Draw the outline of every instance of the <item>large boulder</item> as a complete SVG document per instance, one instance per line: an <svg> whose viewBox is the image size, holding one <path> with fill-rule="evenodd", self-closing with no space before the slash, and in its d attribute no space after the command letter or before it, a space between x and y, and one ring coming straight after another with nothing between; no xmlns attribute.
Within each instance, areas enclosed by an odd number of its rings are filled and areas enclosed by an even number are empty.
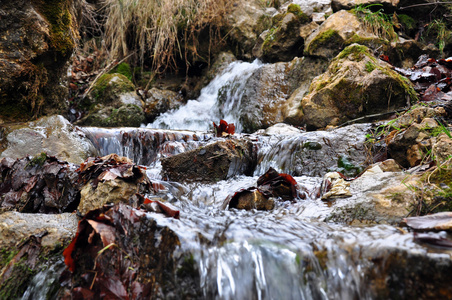
<svg viewBox="0 0 452 300"><path fill-rule="evenodd" d="M326 67L326 61L322 60L315 60L308 58L296 58L290 62L265 65L254 72L247 81L245 90L241 96L240 121L244 132L253 132L259 129L268 127L277 123L284 122L291 115L293 110L296 110L299 103L298 99L291 98L291 96L296 90L298 94L303 94L307 93L311 80L316 76L322 73ZM221 93L218 100L222 101Z"/></svg>
<svg viewBox="0 0 452 300"><path fill-rule="evenodd" d="M66 98L67 90L62 83L67 69L67 62L71 55L75 46L75 41L78 36L77 29L77 20L71 10L72 1L68 0L43 1L39 0L4 0L0 12L0 79L0 119L17 121L29 119L33 116L66 111L67 105Z"/></svg>
<svg viewBox="0 0 452 300"><path fill-rule="evenodd" d="M16 125L0 126L0 150L1 151L0 157L21 158L29 155L35 156L45 151L49 156L54 156L61 160L77 164L81 163L90 156L95 156L97 151L92 143L81 130L71 124L62 116L41 117L36 121L27 123L22 125Z"/></svg>
<svg viewBox="0 0 452 300"><path fill-rule="evenodd" d="M306 39L304 52L308 55L323 57L329 59L334 57L345 47L353 43L357 43L377 48L382 45L388 44L388 41L381 39L367 29L358 18L355 14L343 10L333 14L316 30Z"/></svg>
<svg viewBox="0 0 452 300"><path fill-rule="evenodd" d="M162 159L162 163L163 177L173 181L198 182L215 182L229 178L238 175L251 175L256 164L256 153L253 145L250 141L242 140L228 139L226 140L220 140L205 146L199 149L188 151Z"/></svg>
<svg viewBox="0 0 452 300"><path fill-rule="evenodd" d="M357 44L353 44L344 49L331 63L327 72L315 78L310 87L310 92L301 102L301 109L298 115L309 128L320 128L330 125L338 125L346 121L367 115L392 111L397 108L408 106L413 101L417 99L416 93L408 79L393 71L390 65L383 61L375 58L367 47Z"/></svg>

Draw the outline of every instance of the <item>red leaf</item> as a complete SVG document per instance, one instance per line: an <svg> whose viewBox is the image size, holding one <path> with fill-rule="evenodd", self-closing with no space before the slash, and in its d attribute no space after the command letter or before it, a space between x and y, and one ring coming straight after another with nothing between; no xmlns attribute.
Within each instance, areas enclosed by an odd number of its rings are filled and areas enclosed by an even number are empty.
<svg viewBox="0 0 452 300"><path fill-rule="evenodd" d="M77 232L74 238L71 242L63 252L64 261L66 265L71 272L74 272L75 268L75 263L72 256L72 252L73 252L78 239L79 233L83 230L81 225L82 219L80 222L79 220Z"/></svg>
<svg viewBox="0 0 452 300"><path fill-rule="evenodd" d="M104 248L105 247L115 242L115 229L111 226L92 220L87 220L87 221L100 236L103 243Z"/></svg>
<svg viewBox="0 0 452 300"><path fill-rule="evenodd" d="M180 211L173 207L169 204L165 204L160 201L156 200L153 200L146 198L143 204L147 205L151 204L156 203L166 216L171 217L178 219L179 219L180 213Z"/></svg>
<svg viewBox="0 0 452 300"><path fill-rule="evenodd" d="M217 137L221 137L225 134L234 134L235 132L235 125L232 123L228 124L225 120L220 120L220 124L218 127L215 122L213 122L215 133L215 134Z"/></svg>

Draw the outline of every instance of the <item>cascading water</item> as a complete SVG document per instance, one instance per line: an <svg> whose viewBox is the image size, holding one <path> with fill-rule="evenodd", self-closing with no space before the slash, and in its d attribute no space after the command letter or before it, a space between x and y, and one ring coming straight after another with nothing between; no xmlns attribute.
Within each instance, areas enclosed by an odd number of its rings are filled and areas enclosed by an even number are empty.
<svg viewBox="0 0 452 300"><path fill-rule="evenodd" d="M236 123L236 132L241 132L242 127L239 121L239 115L240 101L247 79L252 75L255 70L259 69L262 65L257 59L253 63L241 62L232 62L222 73L212 80L210 84L203 88L199 97L197 100L189 100L186 105L176 110L165 113L158 117L154 122L147 125L148 128L176 129L205 131L211 129L213 121L218 123L220 119L225 119L230 123ZM222 94L224 99L219 100L219 94Z"/></svg>
<svg viewBox="0 0 452 300"><path fill-rule="evenodd" d="M235 62L203 90L199 99L190 101L178 110L164 114L146 128L136 129L112 129L84 128L102 155L113 153L127 156L136 162L148 166L148 174L153 182L160 183L161 188L157 196L177 206L181 212L180 220L154 215L160 225L167 226L179 235L182 249L192 253L200 278L200 287L206 299L367 299L384 298L379 293L375 270L385 269L389 253L395 249L415 262L418 255L434 258L439 254L431 253L427 248L413 242L413 235L404 233L389 225L358 227L324 223L324 219L333 210L315 195L321 183L321 175L337 167L341 160L358 161L364 159L357 154L363 152L364 137L358 137L369 125L355 125L329 132L301 132L288 135L236 135L232 138L249 138L258 148L258 164L253 177L239 176L215 183L180 183L165 181L160 176L160 158L196 148L216 140L211 133L152 129L159 128L209 130L211 122L224 118L238 124L240 94L245 81L261 64ZM240 189L255 186L257 179L270 167L294 175L299 189L307 194L306 199L294 202L279 202L273 211L261 211L223 210L223 204L226 198ZM385 280L389 283L403 279L388 275ZM358 193L349 199L340 201L356 201L363 196ZM218 92L227 95L226 101L218 101ZM389 175L381 179L391 180Z"/></svg>

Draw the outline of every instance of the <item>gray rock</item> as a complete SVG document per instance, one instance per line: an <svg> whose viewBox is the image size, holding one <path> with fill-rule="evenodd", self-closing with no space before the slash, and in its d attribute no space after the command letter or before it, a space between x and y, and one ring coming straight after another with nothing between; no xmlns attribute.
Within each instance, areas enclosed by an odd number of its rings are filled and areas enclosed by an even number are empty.
<svg viewBox="0 0 452 300"><path fill-rule="evenodd" d="M12 126L2 128L5 133L4 144L4 151L1 153L0 158L6 157L17 158L21 158L30 155L35 156L43 152L62 160L77 164L82 163L88 156L97 156L97 151L94 146L81 130L71 124L63 116L51 116L41 118L36 121L25 124L19 127Z"/></svg>

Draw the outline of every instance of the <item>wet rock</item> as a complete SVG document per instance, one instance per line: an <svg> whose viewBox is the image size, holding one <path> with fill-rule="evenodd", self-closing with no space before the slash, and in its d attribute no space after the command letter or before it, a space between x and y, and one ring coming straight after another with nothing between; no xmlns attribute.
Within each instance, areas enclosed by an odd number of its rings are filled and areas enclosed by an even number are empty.
<svg viewBox="0 0 452 300"><path fill-rule="evenodd" d="M45 151L50 156L54 156L61 160L72 163L79 164L84 161L87 157L96 155L97 151L91 142L81 130L71 124L63 116L51 116L49 117L44 117L34 122L30 122L26 124L18 126L5 126L2 128L4 133L4 141L0 145L0 150L3 150L0 157L21 158L30 155L35 156Z"/></svg>
<svg viewBox="0 0 452 300"><path fill-rule="evenodd" d="M293 126L283 123L278 123L274 125L273 125L268 128L264 130L259 130L255 133L257 134L272 135L295 135L299 134L303 132L302 130Z"/></svg>
<svg viewBox="0 0 452 300"><path fill-rule="evenodd" d="M231 199L228 204L228 208L232 208L248 210L254 209L259 210L271 210L275 207L275 202L273 198L266 197L259 189L252 188L237 192Z"/></svg>
<svg viewBox="0 0 452 300"><path fill-rule="evenodd" d="M288 6L286 13L275 16L272 19L272 27L261 34L253 50L253 55L262 60L268 62L289 61L298 56L302 56L304 42L299 33L301 26L309 22L310 18L302 11L298 5L292 4Z"/></svg>
<svg viewBox="0 0 452 300"><path fill-rule="evenodd" d="M331 4L334 12L341 10L349 10L353 8L357 5L361 5L365 6L370 5L382 5L385 9L392 8L393 10L396 9L399 3L399 0L333 0Z"/></svg>
<svg viewBox="0 0 452 300"><path fill-rule="evenodd" d="M304 12L309 16L310 16L315 13L322 13L330 15L332 13L331 4L331 0L311 0L307 1L301 0L296 0L292 2L295 3L293 4L299 5L300 9Z"/></svg>
<svg viewBox="0 0 452 300"><path fill-rule="evenodd" d="M60 294L68 294L75 298L90 294L94 298L99 298L103 295L110 295L114 298L162 298L169 299L184 298L191 299L201 297L199 278L199 273L190 254L181 249L181 243L178 236L170 227L171 221L166 225L161 225L158 217L154 214L135 209L121 203L111 207L107 207L92 212L79 223L77 235L64 252L65 262L70 271L62 277L64 289ZM91 271L94 267L97 271L97 275Z"/></svg>
<svg viewBox="0 0 452 300"><path fill-rule="evenodd" d="M41 241L42 246L47 247L55 247L56 243L62 245L74 237L76 232L78 220L77 215L70 213L56 214L52 215L46 214L31 214L15 212L7 212L0 214L0 248L3 249L16 246L21 241L23 241L33 235L39 235L46 232Z"/></svg>
<svg viewBox="0 0 452 300"><path fill-rule="evenodd" d="M137 207L141 203L135 198L136 194L144 194L150 191L150 183L144 170L125 157L120 157L114 153L101 158L90 158L80 166L79 173L80 179L83 185L80 191L80 203L77 209L80 214L84 215L90 211L97 209L108 203L115 203L123 202Z"/></svg>
<svg viewBox="0 0 452 300"><path fill-rule="evenodd" d="M283 201L295 201L299 199L304 199L306 195L297 191L297 183L294 178L290 175L282 173L278 173L275 169L269 168L266 173L259 177L257 181L257 187L251 187L247 189L243 189L237 192L233 195L226 198L223 204L223 209L228 208L233 208L249 210L253 209L262 210L271 210L274 208L276 200Z"/></svg>
<svg viewBox="0 0 452 300"><path fill-rule="evenodd" d="M303 98L298 116L309 128L320 128L330 125L338 125L348 120L371 114L386 112L405 106L416 99L416 93L410 83L402 76L392 70L390 65L374 57L368 48L354 43L345 49L331 62L327 72L315 78L310 87L309 94Z"/></svg>
<svg viewBox="0 0 452 300"><path fill-rule="evenodd" d="M153 122L156 117L165 112L169 110L176 109L183 103L183 98L181 94L168 90L162 90L155 88L151 88L147 93L148 96L145 101L144 108L143 106L146 119L146 122Z"/></svg>
<svg viewBox="0 0 452 300"><path fill-rule="evenodd" d="M379 46L385 44L385 41L379 38L372 33L366 30L358 18L352 13L342 10L332 15L314 32L306 39L304 52L308 55L317 56L331 59L341 52L346 46L353 43L357 43L369 46Z"/></svg>
<svg viewBox="0 0 452 300"><path fill-rule="evenodd" d="M302 134L292 134L292 136L282 139L278 136L270 137L268 146L264 144L261 147L262 151L258 158L260 162L257 167L255 174L262 174L267 171L269 167L273 167L280 172L289 173L294 176L310 176L323 177L324 173L335 171L341 172L348 177L354 177L363 171L366 166L367 152L364 145L365 137L362 133L369 129L369 124L356 124L328 131L320 131L306 132Z"/></svg>
<svg viewBox="0 0 452 300"><path fill-rule="evenodd" d="M296 58L290 62L265 65L254 72L247 81L245 90L241 97L241 108L242 112L240 119L244 132L254 132L259 129L266 128L277 123L283 122L287 122L293 125L302 125L296 117L298 112L299 100L299 96L303 95L308 91L309 85L312 79L323 71L326 66L326 62L321 60L315 60L307 58ZM223 101L223 97L220 92L219 101ZM291 95L292 94L300 95L297 97Z"/></svg>
<svg viewBox="0 0 452 300"><path fill-rule="evenodd" d="M416 230L448 230L448 231L452 230L452 212L441 212L443 213L438 213L430 215L417 217L411 217L404 219L404 222L407 226Z"/></svg>
<svg viewBox="0 0 452 300"><path fill-rule="evenodd" d="M22 212L37 213L53 213L72 212L77 206L80 199L79 187L77 181L77 176L75 172L76 166L58 160L54 157L50 157L43 153L33 158L29 157L21 159L14 160L10 158L4 158L0 163L0 208L3 210L16 210Z"/></svg>
<svg viewBox="0 0 452 300"><path fill-rule="evenodd" d="M214 182L222 180L238 175L251 175L254 169L256 162L256 153L253 145L250 141L242 140L229 139L225 140L220 140L199 148L162 159L162 168L163 178L167 178L172 181L184 181L191 182L195 181L202 182Z"/></svg>
<svg viewBox="0 0 452 300"><path fill-rule="evenodd" d="M90 100L87 115L75 123L82 125L105 127L139 127L145 120L145 115L143 111L143 105L141 100L138 95L134 93L135 89L134 85L126 76L116 73L111 74L105 74L97 80L90 94Z"/></svg>
<svg viewBox="0 0 452 300"><path fill-rule="evenodd" d="M76 16L71 11L72 1L60 0L49 2L22 0L4 0L0 14L0 75L2 79L0 83L0 119L7 121L25 121L36 115L61 113L67 110L66 101L67 90L62 83L62 79L66 73L67 67L66 63L70 58L78 37Z"/></svg>

